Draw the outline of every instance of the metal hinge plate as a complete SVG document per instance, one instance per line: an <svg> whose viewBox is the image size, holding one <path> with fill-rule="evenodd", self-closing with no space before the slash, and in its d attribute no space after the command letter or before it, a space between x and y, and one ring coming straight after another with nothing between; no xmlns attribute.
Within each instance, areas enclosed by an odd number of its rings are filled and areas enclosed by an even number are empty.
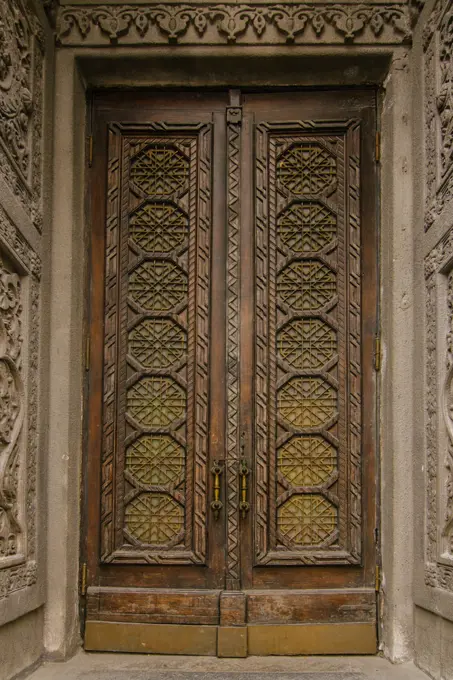
<svg viewBox="0 0 453 680"><path fill-rule="evenodd" d="M376 566L375 575L375 591L378 592L380 591L380 568L377 564Z"/></svg>
<svg viewBox="0 0 453 680"><path fill-rule="evenodd" d="M90 367L90 347L91 345L90 340L90 336L86 336L85 351L85 371L89 371Z"/></svg>
<svg viewBox="0 0 453 680"><path fill-rule="evenodd" d="M90 168L92 167L93 157L93 137L94 136L90 135L87 140L88 144L88 167Z"/></svg>
<svg viewBox="0 0 453 680"><path fill-rule="evenodd" d="M380 371L381 367L381 359L382 355L381 342L380 336L376 336L375 338L374 357L374 368L376 372Z"/></svg>
<svg viewBox="0 0 453 680"><path fill-rule="evenodd" d="M81 568L81 580L80 591L82 596L86 596L87 586L87 565L86 563L82 563Z"/></svg>
<svg viewBox="0 0 453 680"><path fill-rule="evenodd" d="M376 131L375 142L375 158L376 162L380 162L381 158L381 135L379 131Z"/></svg>

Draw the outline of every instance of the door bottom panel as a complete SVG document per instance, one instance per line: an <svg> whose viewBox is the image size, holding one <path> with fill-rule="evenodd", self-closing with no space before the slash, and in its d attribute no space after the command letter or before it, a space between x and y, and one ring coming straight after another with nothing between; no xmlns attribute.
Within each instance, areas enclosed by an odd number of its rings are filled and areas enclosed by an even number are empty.
<svg viewBox="0 0 453 680"><path fill-rule="evenodd" d="M265 625L255 624L239 627L227 627L196 625L151 624L97 621L87 621L85 632L85 650L136 653L215 656L235 658L250 655L260 656L277 655L356 655L373 654L377 653L376 634L376 625L372 623Z"/></svg>

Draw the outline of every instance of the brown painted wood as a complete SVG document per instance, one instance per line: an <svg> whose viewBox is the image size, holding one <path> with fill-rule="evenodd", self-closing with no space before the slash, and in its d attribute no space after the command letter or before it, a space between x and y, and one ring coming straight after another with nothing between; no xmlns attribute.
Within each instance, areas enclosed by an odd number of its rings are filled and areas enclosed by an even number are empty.
<svg viewBox="0 0 453 680"><path fill-rule="evenodd" d="M184 632L188 653L213 653L219 624L220 655L246 654L246 638L233 627L250 625L249 649L262 654L271 627L275 634L275 653L300 653L304 648L326 653L333 648L319 638L346 626L337 639L336 653L374 650L376 537L376 410L373 362L377 299L376 175L374 153L376 114L373 89L347 91L213 92L102 92L93 97L93 162L88 174L90 238L89 307L90 364L88 373L86 466L84 471L87 578L86 617L89 624L86 648L138 650L135 630L150 651L167 651L175 646L162 640L174 629ZM200 172L210 163L210 241L199 249L203 220L197 212L189 227L189 262L187 272L189 288L208 272L209 302L202 307L203 288L199 288L187 320L182 312L179 321L198 346L188 344L188 369L176 379L190 386L198 374L199 361L208 366L206 397L196 399L187 434L187 461L207 445L206 468L195 465L186 482L186 534L192 508L207 507L190 529L206 539L204 553L194 550L200 537L159 551L136 544L124 532L124 513L133 498L151 489L138 485L125 470L125 447L136 435L124 421L126 392L138 377L167 376L172 369L144 371L125 357L126 335L137 321L130 309L125 316L124 285L137 263L155 258L187 267L182 252L155 255L140 253L120 239L120 252L111 258L112 222L126 235L133 210L149 200L128 186L136 142L177 144L184 137L199 145L193 158L189 141L184 151L192 160L191 198L183 210L200 210ZM341 416L321 433L338 444L340 467L337 480L327 480L322 488L284 486L272 460L286 426L276 423L271 400L264 401L257 383L260 339L290 322L271 302L260 318L258 282L264 267L270 282L282 268L283 251L288 263L320 258L335 270L341 298L332 320L338 335L339 362L329 364L331 385L347 385L339 408ZM360 293L351 316L350 282L355 262L340 254L335 262L327 245L320 255L275 250L263 255L257 248L260 221L270 230L276 219L270 198L260 218L261 168L265 168L268 195L276 194L276 159L292 145L305 140L342 154L347 161L336 160L341 188L321 199L337 216L337 231L346 230L343 218L360 203ZM285 494L325 494L339 510L339 539L328 539L322 549L306 548L284 539L272 515L286 500ZM352 514L350 451L352 410L349 389L360 382L360 471L355 485L362 498ZM263 391L306 374L280 366L276 342L271 341L263 376ZM239 350L227 348L227 321L235 288L231 257L238 257L238 301ZM238 377L239 410L237 451L227 440L236 425L226 399L237 353L240 357ZM238 511L240 459L248 464L247 497L251 509L242 518ZM106 439L105 420L110 404L105 385L110 375L116 376L118 392L114 399L112 429ZM223 504L217 520L208 506L214 497L213 463L220 463L220 498ZM261 445L255 424L264 417L274 419L265 448ZM119 344L117 359L105 368L113 327ZM116 437L112 465L106 466L104 452L111 436ZM358 351L361 375L351 379L351 355ZM112 294L108 285L112 265L118 267L118 281ZM351 329L360 312L359 341L351 343ZM110 295L114 295L117 312L112 324ZM351 235L336 234L346 250ZM228 247L228 233L238 240L238 249ZM261 489L265 475L270 476L265 495ZM298 648L299 623L305 636ZM186 623L194 627L195 634L187 634ZM187 487L193 495L194 506L188 501ZM319 626L315 635L309 631L311 624ZM354 634L364 637L354 646ZM122 622L126 636L120 644ZM350 189L354 172L357 188Z"/></svg>

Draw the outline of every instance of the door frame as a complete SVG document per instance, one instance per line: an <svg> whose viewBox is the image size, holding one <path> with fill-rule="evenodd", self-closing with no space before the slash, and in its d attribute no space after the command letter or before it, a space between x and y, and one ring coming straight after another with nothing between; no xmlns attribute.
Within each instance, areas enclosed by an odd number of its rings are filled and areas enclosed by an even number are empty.
<svg viewBox="0 0 453 680"><path fill-rule="evenodd" d="M81 182L85 144L85 127L83 117L85 90L88 84L112 86L114 80L122 81L118 69L112 81L111 67L115 52L93 49L89 56L81 50L59 51L57 58L57 95L54 169L56 179L62 163L68 168L68 174L58 186L59 190L54 197L54 219L59 236L54 240L54 248L60 244L67 247L64 254L51 265L56 282L61 280L61 268L67 266L69 284L60 291L58 309L66 299L66 311L60 317L60 321L65 318L74 333L67 362L51 373L50 385L60 385L62 370L68 379L68 388L82 383L85 362L79 359L86 354L83 342L83 291L80 286L81 276L86 269L85 249L80 238L80 225L87 222L83 219L83 186ZM411 271L394 279L399 260L397 250L402 243L392 237L407 208L407 202L393 199L396 182L392 172L397 155L395 147L384 143L404 132L406 148L410 151L410 141L398 110L383 113L384 150L381 163L387 178L380 191L383 201L387 200L387 208L382 214L382 230L381 251L386 253L381 264L383 287L381 298L384 303L382 317L387 323L387 341L391 349L397 351L391 366L398 366L397 358L404 355L401 349L397 331L390 322L391 302L405 286ZM396 553L390 544L384 567L387 577L387 598L390 603L407 601L407 595L396 592L400 586L397 574L405 572L397 565L403 563L401 557L407 553L407 541L399 544ZM68 559L51 599L59 593L64 603L64 611L70 613L78 597L65 592L64 584L80 580L83 588L83 553L80 571L76 568L77 545L67 551ZM381 374L381 385L385 395L385 407L379 414L386 416L401 397L397 395L405 375L404 370L393 372L391 378L384 360L384 370ZM384 468L391 469L400 461L404 470L408 468L407 450L393 446L393 431L388 431L381 448ZM74 407L67 415L68 430L81 451L83 429L74 414L81 413L82 400L73 393L67 392ZM374 49L374 56L381 57L379 73L374 72L372 80L377 84L381 83L391 67L389 57L398 57L400 48ZM78 492L67 495L68 511L68 523L73 537L79 531ZM408 86L395 70L391 93L401 110L408 94ZM393 480L390 474L383 489L383 503L389 507L402 479ZM54 627L64 639L77 640L77 635L65 617L66 623L57 620ZM391 641L399 619L381 618L384 628L384 639ZM74 482L83 460L77 454L77 460L65 468L65 478ZM331 84L338 84L342 78L342 69L335 66L335 58L330 61ZM357 82L366 70L370 49L358 56L360 67ZM392 535L394 519L391 513L384 519L383 530ZM292 55L304 59L307 55L307 49L294 49ZM409 516L403 532L410 536ZM402 612L400 619L407 621L408 613ZM259 49L255 48L252 53L256 55ZM283 71L280 79L286 79ZM201 49L197 56L203 57ZM410 173L405 180L410 182ZM179 76L175 74L175 85ZM147 84L152 88L154 81ZM180 56L185 50L180 48Z"/></svg>

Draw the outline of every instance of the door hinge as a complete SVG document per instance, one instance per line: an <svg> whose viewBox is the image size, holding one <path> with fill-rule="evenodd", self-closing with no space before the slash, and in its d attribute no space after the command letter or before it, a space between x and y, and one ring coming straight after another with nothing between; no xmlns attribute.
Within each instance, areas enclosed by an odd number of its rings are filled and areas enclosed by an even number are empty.
<svg viewBox="0 0 453 680"><path fill-rule="evenodd" d="M81 578L80 591L82 596L86 596L87 586L87 565L86 563L82 563L81 568Z"/></svg>
<svg viewBox="0 0 453 680"><path fill-rule="evenodd" d="M376 565L375 570L375 591L378 592L380 591L380 566L378 565Z"/></svg>
<svg viewBox="0 0 453 680"><path fill-rule="evenodd" d="M86 338L85 347L85 371L89 371L90 367L90 344L91 346L90 340L90 338L89 334Z"/></svg>
<svg viewBox="0 0 453 680"><path fill-rule="evenodd" d="M379 131L376 131L375 140L375 158L376 162L380 162L381 158L381 135Z"/></svg>
<svg viewBox="0 0 453 680"><path fill-rule="evenodd" d="M380 336L375 336L374 355L374 368L376 372L380 371L381 367L381 355L382 357L381 341Z"/></svg>
<svg viewBox="0 0 453 680"><path fill-rule="evenodd" d="M88 167L90 168L92 167L93 157L93 136L89 134L88 139Z"/></svg>

